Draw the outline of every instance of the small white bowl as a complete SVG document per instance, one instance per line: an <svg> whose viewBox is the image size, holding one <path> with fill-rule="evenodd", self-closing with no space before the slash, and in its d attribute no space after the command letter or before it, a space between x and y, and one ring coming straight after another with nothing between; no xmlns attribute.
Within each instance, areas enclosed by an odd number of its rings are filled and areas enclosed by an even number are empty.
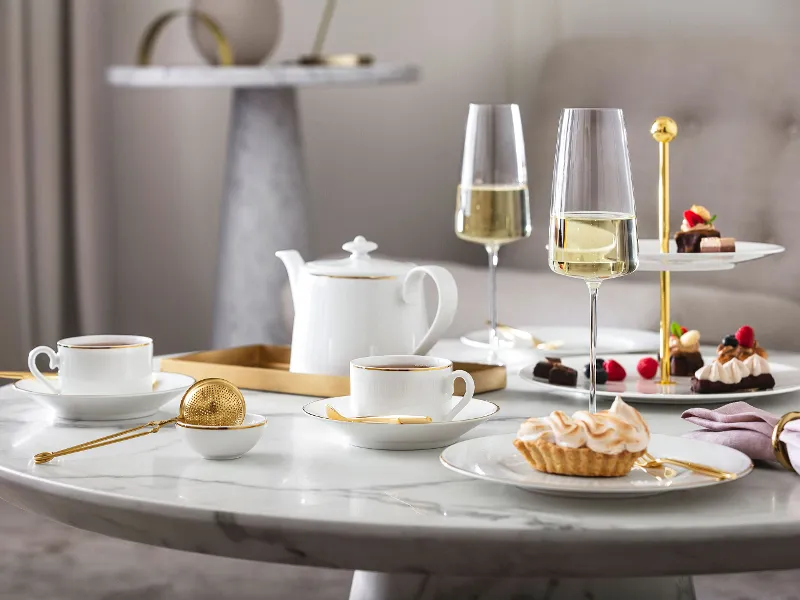
<svg viewBox="0 0 800 600"><path fill-rule="evenodd" d="M179 421L175 424L179 434L189 447L204 458L212 460L227 460L239 458L253 448L262 437L267 421L266 417L257 414L247 413L242 424L235 426L207 426L186 424Z"/></svg>

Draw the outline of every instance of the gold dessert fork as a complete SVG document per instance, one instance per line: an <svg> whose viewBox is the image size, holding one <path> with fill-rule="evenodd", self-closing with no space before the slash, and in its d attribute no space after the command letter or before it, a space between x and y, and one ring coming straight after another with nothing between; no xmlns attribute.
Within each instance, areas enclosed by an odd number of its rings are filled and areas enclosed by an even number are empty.
<svg viewBox="0 0 800 600"><path fill-rule="evenodd" d="M643 456L636 460L636 464L641 467L646 469L665 468L665 465L671 465L690 470L696 473L720 480L726 480L738 478L736 474L719 469L710 466L692 462L668 458L657 458L646 452Z"/></svg>
<svg viewBox="0 0 800 600"><path fill-rule="evenodd" d="M423 417L411 416L388 416L384 417L378 416L369 416L349 418L342 415L334 408L330 405L326 405L326 417L332 420L356 423L372 423L395 424L425 424L433 422L430 416Z"/></svg>

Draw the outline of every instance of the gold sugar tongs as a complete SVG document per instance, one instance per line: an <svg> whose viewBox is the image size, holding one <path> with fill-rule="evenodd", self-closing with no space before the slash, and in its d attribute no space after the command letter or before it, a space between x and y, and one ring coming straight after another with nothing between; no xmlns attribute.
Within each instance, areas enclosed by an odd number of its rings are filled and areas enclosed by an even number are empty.
<svg viewBox="0 0 800 600"><path fill-rule="evenodd" d="M133 439L158 432L163 426L180 421L189 424L207 426L227 426L240 425L244 420L246 412L246 403L240 390L233 384L223 379L211 378L196 382L185 392L181 400L178 416L165 420L153 421L109 435L53 452L40 452L33 457L36 464L44 464L57 457L71 454Z"/></svg>

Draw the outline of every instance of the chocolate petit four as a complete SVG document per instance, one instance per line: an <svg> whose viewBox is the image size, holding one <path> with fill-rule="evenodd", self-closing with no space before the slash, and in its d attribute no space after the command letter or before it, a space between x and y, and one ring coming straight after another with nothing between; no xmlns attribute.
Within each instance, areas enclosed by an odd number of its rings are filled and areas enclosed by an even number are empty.
<svg viewBox="0 0 800 600"><path fill-rule="evenodd" d="M669 342L670 350L670 369L673 376L690 376L705 364L704 363L700 349L700 333L696 330L690 330L688 331L677 323L673 323L671 329L671 334Z"/></svg>
<svg viewBox="0 0 800 600"><path fill-rule="evenodd" d="M766 359L759 355L754 353L743 361L737 358L733 358L724 363L716 360L697 371L692 379L691 388L693 392L702 394L707 393L729 393L748 390L764 390L773 388L775 384L774 378L770 372L770 366Z"/></svg>
<svg viewBox="0 0 800 600"><path fill-rule="evenodd" d="M678 253L697 253L701 252L701 243L703 239L710 238L721 238L720 234L715 228L713 224L717 215L712 216L705 207L697 205L693 205L690 209L684 212L684 218L681 226L681 230L674 235Z"/></svg>
<svg viewBox="0 0 800 600"><path fill-rule="evenodd" d="M705 237L700 240L699 252L704 253L735 252L735 238L709 237Z"/></svg>
<svg viewBox="0 0 800 600"><path fill-rule="evenodd" d="M546 379L548 378L552 369L555 364L560 364L561 360L557 358L545 358L545 360L539 362L534 366L533 375L535 377Z"/></svg>
<svg viewBox="0 0 800 600"><path fill-rule="evenodd" d="M577 378L578 374L576 370L559 363L553 365L549 373L548 380L551 384L570 387L575 387L577 384Z"/></svg>

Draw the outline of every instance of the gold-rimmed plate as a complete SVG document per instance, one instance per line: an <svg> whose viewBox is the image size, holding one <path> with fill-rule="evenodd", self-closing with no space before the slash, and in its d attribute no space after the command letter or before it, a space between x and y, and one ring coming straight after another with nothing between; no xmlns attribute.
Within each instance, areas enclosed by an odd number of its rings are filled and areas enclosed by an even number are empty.
<svg viewBox="0 0 800 600"><path fill-rule="evenodd" d="M466 440L453 445L443 451L439 459L446 468L466 476L543 494L581 498L626 498L659 494L674 491L687 490L734 482L750 473L754 466L750 458L738 451L728 447L679 437L653 434L647 450L657 457L667 457L704 464L734 474L735 479L719 480L676 467L668 470L646 470L636 467L624 477L587 477L554 475L534 470L513 445L515 434L502 434Z"/></svg>

